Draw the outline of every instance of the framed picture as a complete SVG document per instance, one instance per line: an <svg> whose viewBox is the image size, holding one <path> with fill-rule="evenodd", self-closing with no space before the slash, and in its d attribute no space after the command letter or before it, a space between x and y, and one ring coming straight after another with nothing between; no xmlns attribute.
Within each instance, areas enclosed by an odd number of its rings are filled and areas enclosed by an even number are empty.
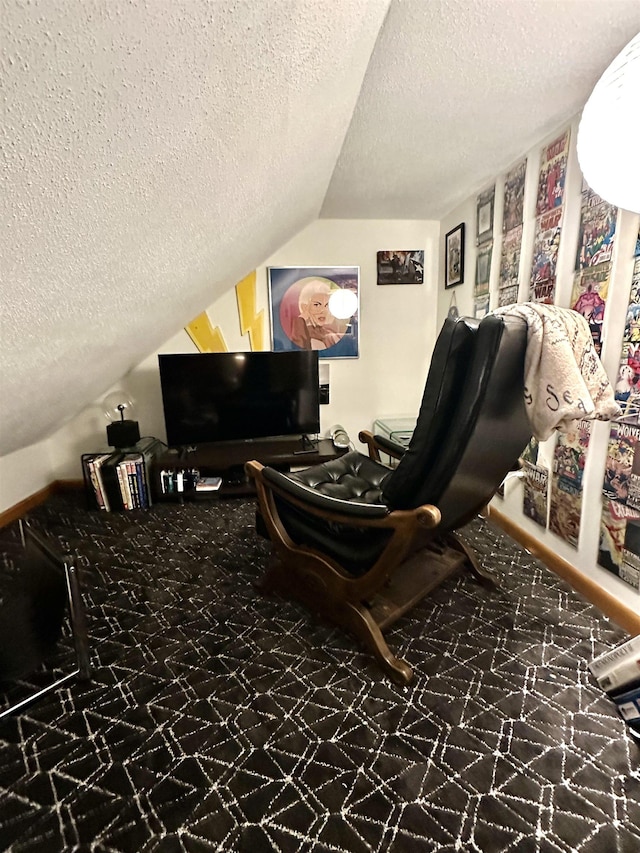
<svg viewBox="0 0 640 853"><path fill-rule="evenodd" d="M273 351L293 351L303 349L317 350L320 359L337 358L359 358L359 267L354 266L338 267L268 267L269 298Z"/></svg>
<svg viewBox="0 0 640 853"><path fill-rule="evenodd" d="M490 273L492 254L492 245L479 249L476 260L476 290L488 291L490 278Z"/></svg>
<svg viewBox="0 0 640 853"><path fill-rule="evenodd" d="M377 285L402 284L422 284L424 272L424 250L394 250L377 252Z"/></svg>
<svg viewBox="0 0 640 853"><path fill-rule="evenodd" d="M477 197L477 230L476 237L477 243L481 243L491 238L493 234L493 227L495 188Z"/></svg>
<svg viewBox="0 0 640 853"><path fill-rule="evenodd" d="M463 283L464 279L464 259L465 237L465 224L461 223L446 234L445 243L445 288L449 288Z"/></svg>

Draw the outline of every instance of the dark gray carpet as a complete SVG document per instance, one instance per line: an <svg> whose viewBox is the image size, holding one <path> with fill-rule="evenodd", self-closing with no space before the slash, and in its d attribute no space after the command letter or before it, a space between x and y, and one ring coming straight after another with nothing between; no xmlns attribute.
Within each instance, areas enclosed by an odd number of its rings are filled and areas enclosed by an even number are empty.
<svg viewBox="0 0 640 853"><path fill-rule="evenodd" d="M415 667L416 682L408 688L393 687L348 636L311 620L299 605L261 597L253 588L267 560L268 546L253 534L253 503L241 500L155 507L149 512L87 513L80 495L56 496L30 515L35 525L76 556L82 572L92 645L93 680L87 684L75 682L0 725L0 845L10 851L362 851L438 851L636 853L640 848L640 749L587 671L588 660L627 637L541 565L485 522L473 522L464 533L484 562L502 578L499 592L486 591L465 574L451 579L390 631L390 645ZM16 558L16 527L0 531L5 571ZM65 638L54 666L66 666L71 650ZM29 685L17 684L9 693L14 697Z"/></svg>

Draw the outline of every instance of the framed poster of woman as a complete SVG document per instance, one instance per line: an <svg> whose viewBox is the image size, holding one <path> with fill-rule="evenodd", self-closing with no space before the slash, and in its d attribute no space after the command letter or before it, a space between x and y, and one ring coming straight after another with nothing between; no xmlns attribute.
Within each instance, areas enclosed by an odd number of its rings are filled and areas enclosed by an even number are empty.
<svg viewBox="0 0 640 853"><path fill-rule="evenodd" d="M359 354L359 267L268 267L269 297L273 351L287 351L303 349L317 350L320 358L357 358Z"/></svg>

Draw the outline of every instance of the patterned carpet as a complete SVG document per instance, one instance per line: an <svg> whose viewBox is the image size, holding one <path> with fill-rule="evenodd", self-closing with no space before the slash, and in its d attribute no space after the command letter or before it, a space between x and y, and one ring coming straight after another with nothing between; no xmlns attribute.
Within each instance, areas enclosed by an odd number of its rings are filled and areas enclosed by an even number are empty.
<svg viewBox="0 0 640 853"><path fill-rule="evenodd" d="M473 522L465 532L486 566L497 570L502 584L498 592L487 591L465 575L452 578L390 631L390 643L416 670L415 684L405 689L392 686L348 636L310 620L300 606L260 596L253 587L267 560L268 546L253 533L253 504L242 500L156 506L151 512L87 513L79 494L55 496L31 514L32 522L78 558L86 598L94 669L91 683L75 682L0 724L0 846L9 851L252 851L472 851L532 853L630 853L640 851L640 748L589 675L586 662L626 636L541 565L484 521ZM5 571L16 560L16 526L0 531ZM68 664L70 644L64 639L55 666ZM13 697L27 688L23 682L10 690Z"/></svg>

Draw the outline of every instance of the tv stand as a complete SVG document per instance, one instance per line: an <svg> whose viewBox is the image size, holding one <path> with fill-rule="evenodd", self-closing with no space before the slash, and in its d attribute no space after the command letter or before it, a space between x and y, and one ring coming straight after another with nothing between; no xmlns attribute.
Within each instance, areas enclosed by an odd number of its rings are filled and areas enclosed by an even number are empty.
<svg viewBox="0 0 640 853"><path fill-rule="evenodd" d="M246 461L255 460L284 472L301 465L305 467L336 459L346 451L335 447L330 439L320 439L316 442L305 436L302 441L297 437L247 441L201 444L194 448L182 448L180 453L173 449L155 458L152 467L153 492L155 501L175 501L209 499L217 497L233 497L255 494L255 487L243 471ZM221 476L223 485L216 491L196 492L193 471L198 471L200 476Z"/></svg>
<svg viewBox="0 0 640 853"><path fill-rule="evenodd" d="M298 450L294 450L294 454L306 454L315 453L317 450L317 442L313 441L307 434L302 434L300 441L300 446Z"/></svg>

